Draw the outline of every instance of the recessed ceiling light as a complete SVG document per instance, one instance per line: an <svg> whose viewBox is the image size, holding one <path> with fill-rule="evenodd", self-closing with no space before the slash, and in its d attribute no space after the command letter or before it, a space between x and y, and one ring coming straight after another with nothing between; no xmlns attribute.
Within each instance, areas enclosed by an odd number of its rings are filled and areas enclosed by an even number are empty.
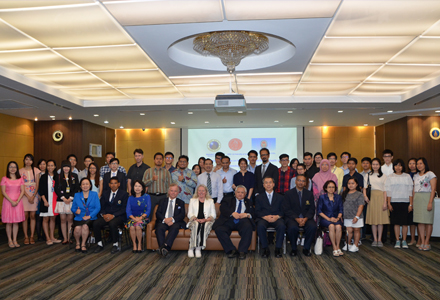
<svg viewBox="0 0 440 300"><path fill-rule="evenodd" d="M38 118L33 119L36 121L38 121Z"/></svg>
<svg viewBox="0 0 440 300"><path fill-rule="evenodd" d="M343 110L339 110L338 113L343 113Z"/></svg>
<svg viewBox="0 0 440 300"><path fill-rule="evenodd" d="M176 123L174 122L169 122L174 125Z"/></svg>
<svg viewBox="0 0 440 300"><path fill-rule="evenodd" d="M205 124L208 124L209 122L210 121L205 121Z"/></svg>
<svg viewBox="0 0 440 300"><path fill-rule="evenodd" d="M73 117L69 116L69 120L72 120L72 118Z"/></svg>
<svg viewBox="0 0 440 300"><path fill-rule="evenodd" d="M189 112L188 110L188 114L191 115L194 113L190 111Z"/></svg>
<svg viewBox="0 0 440 300"><path fill-rule="evenodd" d="M144 116L146 114L144 113L140 113L141 116Z"/></svg>
<svg viewBox="0 0 440 300"><path fill-rule="evenodd" d="M440 110L437 110L434 112L439 113L440 113Z"/></svg>
<svg viewBox="0 0 440 300"><path fill-rule="evenodd" d="M315 121L313 120L309 120L310 123L313 123Z"/></svg>
<svg viewBox="0 0 440 300"><path fill-rule="evenodd" d="M391 113L393 112L393 110L389 110L386 112Z"/></svg>
<svg viewBox="0 0 440 300"><path fill-rule="evenodd" d="M242 111L238 111L239 114L242 114L244 112Z"/></svg>
<svg viewBox="0 0 440 300"><path fill-rule="evenodd" d="M99 117L99 115L98 114L94 114L94 117Z"/></svg>
<svg viewBox="0 0 440 300"><path fill-rule="evenodd" d="M379 118L380 121L381 119L381 121L385 119L383 118Z"/></svg>
<svg viewBox="0 0 440 300"><path fill-rule="evenodd" d="M364 126L368 126L368 124L364 124Z"/></svg>
<svg viewBox="0 0 440 300"><path fill-rule="evenodd" d="M276 120L273 122L277 123L280 121Z"/></svg>
<svg viewBox="0 0 440 300"><path fill-rule="evenodd" d="M50 118L55 118L55 116L50 116Z"/></svg>
<svg viewBox="0 0 440 300"><path fill-rule="evenodd" d="M119 127L122 129L125 127L121 126Z"/></svg>
<svg viewBox="0 0 440 300"><path fill-rule="evenodd" d="M104 123L107 124L110 122L106 120L105 119Z"/></svg>
<svg viewBox="0 0 440 300"><path fill-rule="evenodd" d="M292 111L287 111L287 113L292 114L294 112Z"/></svg>

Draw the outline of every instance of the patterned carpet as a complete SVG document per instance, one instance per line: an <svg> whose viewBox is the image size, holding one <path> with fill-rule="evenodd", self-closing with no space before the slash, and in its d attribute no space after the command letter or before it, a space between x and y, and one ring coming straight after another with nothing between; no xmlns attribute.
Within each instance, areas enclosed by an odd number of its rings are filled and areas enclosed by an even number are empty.
<svg viewBox="0 0 440 300"><path fill-rule="evenodd" d="M301 252L298 257L293 258L287 255L277 260L273 255L268 259L263 259L254 253L249 254L246 260L229 259L220 251L204 252L202 259L188 258L186 252L172 252L167 258L163 258L153 251L134 255L129 249L111 256L109 245L102 254L87 254L77 253L62 245L47 246L42 241L32 246L22 246L17 249L11 249L4 242L0 247L0 299L7 299L219 299L440 299L440 239L431 244L434 250L425 252L419 251L413 246L406 250L394 249L389 243L383 248L372 248L368 242L361 246L361 251L355 254L347 253L343 257L333 258L331 254L331 247L326 247L322 256L304 257Z"/></svg>

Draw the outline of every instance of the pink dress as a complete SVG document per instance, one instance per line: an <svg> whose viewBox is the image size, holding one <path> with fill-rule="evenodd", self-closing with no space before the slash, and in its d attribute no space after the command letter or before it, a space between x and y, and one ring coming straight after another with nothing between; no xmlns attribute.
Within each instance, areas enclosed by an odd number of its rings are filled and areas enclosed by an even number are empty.
<svg viewBox="0 0 440 300"><path fill-rule="evenodd" d="M23 168L18 171L23 179L25 186L25 191L27 194L31 194L35 192L36 187L36 183L35 178L40 178L40 173L42 172L38 169L34 167L35 179L32 170L25 170L25 168ZM37 211L38 209L38 202L39 204L38 194L36 194L33 205L31 204L26 196L25 195L22 199L24 208L24 211Z"/></svg>
<svg viewBox="0 0 440 300"><path fill-rule="evenodd" d="M11 203L4 197L2 207L2 223L19 223L24 221L25 219L23 204L23 199L19 202L17 206L13 207ZM1 186L5 186L5 191L11 200L17 201L21 191L21 187L24 183L23 178L16 180L12 180L6 177L3 177L0 184Z"/></svg>

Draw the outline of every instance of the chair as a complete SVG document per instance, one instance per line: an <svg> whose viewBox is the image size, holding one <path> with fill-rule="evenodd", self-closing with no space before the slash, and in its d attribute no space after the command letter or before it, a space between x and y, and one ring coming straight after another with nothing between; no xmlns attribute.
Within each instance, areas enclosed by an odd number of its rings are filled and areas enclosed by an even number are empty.
<svg viewBox="0 0 440 300"><path fill-rule="evenodd" d="M286 232L284 232L283 247L283 254L286 254L286 247L287 249L286 242ZM258 245L257 248L258 248L257 251L259 254L260 250L260 240L258 234L257 237L258 235L257 240L258 238L257 245ZM276 232L275 228L267 228L267 232L270 233L268 232L276 233Z"/></svg>
<svg viewBox="0 0 440 300"><path fill-rule="evenodd" d="M122 243L124 232L125 234L125 241L127 245L130 245L129 239L129 233L125 230L125 226L123 225L122 225L118 227L118 251L122 251ZM105 246L105 240L106 240L105 236L105 232L110 230L108 225L105 225L101 230L103 239L102 237L103 246Z"/></svg>

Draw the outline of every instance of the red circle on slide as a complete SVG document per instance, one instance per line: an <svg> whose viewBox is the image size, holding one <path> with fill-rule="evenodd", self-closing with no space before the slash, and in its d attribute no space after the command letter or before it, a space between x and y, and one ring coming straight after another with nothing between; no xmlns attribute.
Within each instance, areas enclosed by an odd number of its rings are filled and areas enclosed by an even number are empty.
<svg viewBox="0 0 440 300"><path fill-rule="evenodd" d="M229 141L228 145L231 150L236 151L240 150L242 148L243 144L241 140L237 138L234 138Z"/></svg>

